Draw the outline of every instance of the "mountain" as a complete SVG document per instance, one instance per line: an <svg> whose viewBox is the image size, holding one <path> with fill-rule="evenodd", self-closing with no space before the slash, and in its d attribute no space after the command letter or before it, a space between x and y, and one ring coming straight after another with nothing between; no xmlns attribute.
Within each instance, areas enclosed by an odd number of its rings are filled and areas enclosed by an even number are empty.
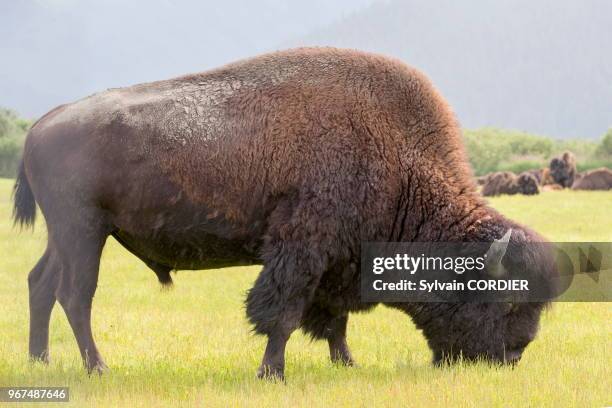
<svg viewBox="0 0 612 408"><path fill-rule="evenodd" d="M463 126L469 127L494 126L519 129L561 137L599 137L612 123L612 2L607 0L505 0L501 1L479 0L460 1L452 0L394 0L373 4L339 21L290 42L288 46L317 44L363 49L395 56L425 72L452 104Z"/></svg>

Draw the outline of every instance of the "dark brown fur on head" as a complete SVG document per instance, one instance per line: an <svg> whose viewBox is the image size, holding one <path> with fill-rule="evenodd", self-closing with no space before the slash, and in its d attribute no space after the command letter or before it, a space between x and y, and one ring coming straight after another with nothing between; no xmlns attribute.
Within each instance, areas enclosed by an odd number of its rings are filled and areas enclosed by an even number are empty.
<svg viewBox="0 0 612 408"><path fill-rule="evenodd" d="M540 190L538 181L536 177L528 172L524 172L519 175L517 179L517 182L519 193L525 195L532 195L539 194Z"/></svg>
<svg viewBox="0 0 612 408"><path fill-rule="evenodd" d="M571 187L574 181L575 176L577 172L576 167L576 160L574 155L570 152L565 152L559 157L553 158L550 163L550 173L554 182L566 188Z"/></svg>
<svg viewBox="0 0 612 408"><path fill-rule="evenodd" d="M431 302L394 304L390 306L406 311L424 335L433 353L434 364L449 363L462 359L467 361L486 360L502 363L518 363L526 347L535 337L538 330L540 316L549 301L523 301L515 299L512 303L506 302L482 303L443 303ZM552 299L556 292L555 284L558 274L551 250L542 237L529 229L506 219L493 210L487 209L474 214L472 226L467 228L464 234L444 237L447 241L478 242L490 242L500 238L511 228L511 233L507 251L502 262L507 279L518 271L524 276L529 276L533 286L532 290L537 290L540 299ZM489 270L485 270L480 279L505 278L492 274Z"/></svg>

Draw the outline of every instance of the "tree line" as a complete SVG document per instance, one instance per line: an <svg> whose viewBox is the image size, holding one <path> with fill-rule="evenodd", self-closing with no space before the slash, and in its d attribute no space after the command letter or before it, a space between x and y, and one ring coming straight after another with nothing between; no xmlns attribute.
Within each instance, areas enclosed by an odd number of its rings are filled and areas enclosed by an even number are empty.
<svg viewBox="0 0 612 408"><path fill-rule="evenodd" d="M33 121L19 117L14 111L0 107L0 177L14 177L20 161L25 137Z"/></svg>
<svg viewBox="0 0 612 408"><path fill-rule="evenodd" d="M577 170L582 171L589 170L600 167L607 167L612 169L612 127L599 140L579 139L556 140L550 137L533 134L521 131L492 128L481 128L473 130L464 129L464 137L467 151L474 173L478 176L497 171L511 171L515 173L520 173L527 170L547 167L551 158L557 156L561 153L567 151L573 152L577 160Z"/></svg>

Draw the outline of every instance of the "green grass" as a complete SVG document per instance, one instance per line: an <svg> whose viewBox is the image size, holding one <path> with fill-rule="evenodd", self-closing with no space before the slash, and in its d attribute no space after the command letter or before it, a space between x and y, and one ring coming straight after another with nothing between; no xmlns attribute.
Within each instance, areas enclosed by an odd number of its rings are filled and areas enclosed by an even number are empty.
<svg viewBox="0 0 612 408"><path fill-rule="evenodd" d="M10 179L0 181L0 386L37 385L70 386L71 404L78 406L269 406L531 406L608 406L612 404L612 355L610 350L612 309L609 303L556 303L544 316L539 337L528 348L519 366L515 369L478 364L439 369L430 366L430 353L422 336L404 314L381 307L369 314L352 316L349 325L349 342L360 366L356 368L333 367L328 361L326 344L320 342L312 343L300 333L293 334L287 349L287 384L274 384L258 381L254 376L264 348L264 339L252 334L244 316L243 297L259 270L259 266L177 273L174 290L161 291L153 272L111 240L104 251L99 284L94 303L94 335L111 371L102 377L86 375L81 365L75 341L60 306L54 309L51 325L51 364L47 367L27 361L28 303L26 276L46 246L44 225L39 222L34 232L19 232L11 227ZM514 196L492 199L492 204L507 215L536 229L552 240L612 241L612 192L565 192L546 193L535 197Z"/></svg>

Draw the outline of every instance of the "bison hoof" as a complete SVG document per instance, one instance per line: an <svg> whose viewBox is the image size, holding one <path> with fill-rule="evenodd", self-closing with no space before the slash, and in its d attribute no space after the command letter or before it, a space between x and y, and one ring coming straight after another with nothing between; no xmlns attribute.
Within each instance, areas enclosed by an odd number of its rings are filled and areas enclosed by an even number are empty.
<svg viewBox="0 0 612 408"><path fill-rule="evenodd" d="M29 360L30 358L30 362L35 363L39 362L48 365L50 360L49 358L49 354L45 349L45 351L38 353L30 353Z"/></svg>
<svg viewBox="0 0 612 408"><path fill-rule="evenodd" d="M284 370L267 365L263 365L258 369L257 374L257 378L275 382L285 382L284 374Z"/></svg>
<svg viewBox="0 0 612 408"><path fill-rule="evenodd" d="M100 361L99 361L92 366L88 367L87 366L87 370L89 375L96 374L100 375L100 376L105 372L109 371L109 368L106 366L104 362Z"/></svg>
<svg viewBox="0 0 612 408"><path fill-rule="evenodd" d="M332 363L335 364L351 367L356 367L357 365L350 352L345 346L341 348L333 349L330 352L330 358Z"/></svg>
<svg viewBox="0 0 612 408"><path fill-rule="evenodd" d="M340 365L348 367L358 367L358 364L351 358L345 359L347 358L339 358L337 359L333 359L331 360L333 364Z"/></svg>

